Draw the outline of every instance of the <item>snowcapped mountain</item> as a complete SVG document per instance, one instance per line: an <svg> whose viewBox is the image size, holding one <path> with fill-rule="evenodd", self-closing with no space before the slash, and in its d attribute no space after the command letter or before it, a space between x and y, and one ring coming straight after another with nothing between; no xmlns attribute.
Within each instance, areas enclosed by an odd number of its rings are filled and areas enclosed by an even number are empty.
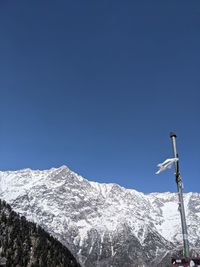
<svg viewBox="0 0 200 267"><path fill-rule="evenodd" d="M12 171L0 172L0 197L10 203L14 210L22 214L29 220L37 223L68 247L83 266L88 267L100 266L101 267L115 267L152 266L167 266L166 262L177 246L181 246L182 241L177 193L154 193L146 195L131 189L126 189L116 184L102 184L89 181L73 172L65 166L61 167L43 171L27 169L16 171ZM196 193L189 193L184 195L187 220L191 247L200 249L200 194Z"/></svg>

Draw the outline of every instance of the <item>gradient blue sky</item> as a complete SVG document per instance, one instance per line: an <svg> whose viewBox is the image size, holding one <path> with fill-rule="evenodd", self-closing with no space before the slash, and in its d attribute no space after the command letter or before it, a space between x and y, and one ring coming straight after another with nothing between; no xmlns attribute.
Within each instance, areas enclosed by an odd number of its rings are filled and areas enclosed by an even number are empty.
<svg viewBox="0 0 200 267"><path fill-rule="evenodd" d="M26 1L16 1L0 0L0 7L0 170L13 170L23 168L44 169L66 165L76 172L91 180L117 183L123 186L145 192L177 191L172 170L155 176L156 165L172 155L172 147L168 132L176 130L181 171L186 191L200 191L200 77L200 1L149 1L69 0L49 1L42 0Z"/></svg>

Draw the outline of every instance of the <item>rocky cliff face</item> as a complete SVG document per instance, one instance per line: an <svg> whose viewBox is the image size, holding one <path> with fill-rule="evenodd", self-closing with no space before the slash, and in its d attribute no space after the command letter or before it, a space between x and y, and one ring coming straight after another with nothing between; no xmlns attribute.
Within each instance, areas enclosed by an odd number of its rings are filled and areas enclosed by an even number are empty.
<svg viewBox="0 0 200 267"><path fill-rule="evenodd" d="M69 250L51 236L40 227L35 224L31 222L28 222L24 216L21 217L15 212L11 209L10 205L6 204L6 202L0 200L0 266L15 267L57 267L80 267L76 260L69 251Z"/></svg>
<svg viewBox="0 0 200 267"><path fill-rule="evenodd" d="M0 172L0 196L11 204L12 207L26 217L30 221L36 222L70 249L80 262L82 266L89 267L97 266L106 267L111 266L115 267L154 266L165 266L174 250L176 248L180 246L182 241L180 223L180 218L178 210L178 201L176 193L155 193L146 195L137 191L123 188L115 184L101 184L89 181L69 170L65 165L57 169L55 168L43 171L26 169L12 172ZM189 193L185 195L185 203L187 220L189 228L190 244L196 249L200 248L200 195L196 193Z"/></svg>

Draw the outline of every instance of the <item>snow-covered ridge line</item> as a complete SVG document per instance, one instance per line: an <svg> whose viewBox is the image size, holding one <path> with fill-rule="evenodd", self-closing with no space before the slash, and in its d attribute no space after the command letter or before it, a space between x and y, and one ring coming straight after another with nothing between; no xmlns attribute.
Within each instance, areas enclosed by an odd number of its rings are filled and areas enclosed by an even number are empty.
<svg viewBox="0 0 200 267"><path fill-rule="evenodd" d="M0 172L0 197L10 203L14 209L24 215L28 219L40 224L63 243L70 247L77 256L83 265L90 261L98 255L98 261L105 253L109 253L111 258L121 257L117 244L122 241L117 241L119 236L124 239L124 243L130 246L132 241L136 242L139 250L139 246L146 247L148 242L150 234L156 245L156 253L161 252L165 245L169 249L171 242L178 245L182 241L179 212L178 211L178 201L176 193L158 193L144 194L133 189L127 189L115 184L108 184L89 181L81 176L72 171L67 166L63 166L59 168L52 168L48 170L36 170L26 169L15 171L10 171ZM193 246L200 247L200 196L197 192L184 194L187 220L188 220L190 242ZM131 236L132 238L129 242L127 241ZM158 244L156 240L160 240Z"/></svg>

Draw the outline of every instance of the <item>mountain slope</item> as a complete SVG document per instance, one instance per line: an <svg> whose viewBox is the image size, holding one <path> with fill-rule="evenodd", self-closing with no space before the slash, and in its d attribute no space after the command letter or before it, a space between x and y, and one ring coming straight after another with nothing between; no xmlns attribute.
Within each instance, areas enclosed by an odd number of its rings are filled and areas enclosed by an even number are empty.
<svg viewBox="0 0 200 267"><path fill-rule="evenodd" d="M78 267L80 266L72 255L69 250L56 240L43 230L40 226L36 226L36 224L27 221L25 217L21 217L15 212L11 208L6 202L0 200L0 237L1 235L0 244L0 263L5 262L7 267L15 267L13 266L22 267L56 267Z"/></svg>
<svg viewBox="0 0 200 267"><path fill-rule="evenodd" d="M134 190L126 189L115 184L101 184L89 181L69 170L65 165L61 167L43 171L26 169L12 172L0 172L0 196L11 204L14 209L22 214L29 220L36 222L70 249L82 265L87 267L98 266L121 266L150 266L166 266L165 262L167 261L174 248L181 245L181 238L180 220L177 205L177 195L174 193L155 193L147 195ZM185 194L186 213L188 220L190 239L191 245L196 248L200 248L200 201L199 194L195 193Z"/></svg>

